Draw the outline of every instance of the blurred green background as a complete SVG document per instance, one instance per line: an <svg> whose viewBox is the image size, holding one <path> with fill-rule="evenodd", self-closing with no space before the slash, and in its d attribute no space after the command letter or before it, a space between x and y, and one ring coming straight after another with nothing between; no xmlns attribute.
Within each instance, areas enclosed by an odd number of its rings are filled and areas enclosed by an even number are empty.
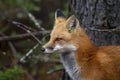
<svg viewBox="0 0 120 80"><path fill-rule="evenodd" d="M68 12L68 5L67 0L0 0L0 80L54 80L61 80L61 79L63 72L63 67L60 61L59 56L58 54L50 55L45 55L40 51L41 45L35 45L39 43L38 42L30 33L30 32L36 34L34 35L38 38L42 45L46 43L49 39L49 32L52 28L54 24L54 13L56 9L61 9L66 16L67 16ZM26 57L24 62L22 61L21 63L20 59L24 57ZM27 57L25 55L27 54L31 54ZM47 33L44 32L47 31Z"/></svg>

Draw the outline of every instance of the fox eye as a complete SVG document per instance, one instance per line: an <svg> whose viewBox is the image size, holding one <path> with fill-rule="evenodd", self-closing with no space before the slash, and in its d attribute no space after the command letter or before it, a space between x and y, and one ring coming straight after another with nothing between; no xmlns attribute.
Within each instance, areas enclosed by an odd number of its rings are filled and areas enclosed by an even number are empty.
<svg viewBox="0 0 120 80"><path fill-rule="evenodd" d="M59 37L55 39L55 41L59 41L63 39L61 38L59 38Z"/></svg>

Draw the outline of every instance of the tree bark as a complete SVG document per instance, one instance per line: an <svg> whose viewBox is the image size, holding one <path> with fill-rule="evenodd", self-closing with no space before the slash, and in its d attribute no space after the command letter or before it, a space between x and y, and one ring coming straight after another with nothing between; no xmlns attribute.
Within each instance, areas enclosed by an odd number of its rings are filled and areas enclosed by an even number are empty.
<svg viewBox="0 0 120 80"><path fill-rule="evenodd" d="M120 0L69 0L69 5L70 5L69 7L70 15L74 14L79 18L81 25L90 37L94 44L97 45L116 45L120 44L120 32L116 30L116 31L111 32L109 31L101 31L105 29L106 29L110 30L115 28L118 29L120 26ZM98 29L96 30L90 30L91 28L94 29ZM98 30L99 28L99 32Z"/></svg>
<svg viewBox="0 0 120 80"><path fill-rule="evenodd" d="M86 32L92 41L96 46L109 45L119 45L120 43L120 0L68 0L69 4L69 16L74 14L75 15L77 16L81 24L81 28L82 26L83 28ZM69 75L71 76L73 80L80 80L77 74L75 74L72 76L69 74L72 74L68 72ZM68 61L63 55L62 57L64 61L63 62L67 61L72 64L75 64L75 61L70 61L68 57ZM75 71L74 70L73 68L68 70L72 70L71 72ZM64 65L66 68L66 66L69 67L69 65ZM72 54L67 54L67 56L69 56ZM73 60L73 56L71 56L72 58ZM77 75L77 79L76 78Z"/></svg>

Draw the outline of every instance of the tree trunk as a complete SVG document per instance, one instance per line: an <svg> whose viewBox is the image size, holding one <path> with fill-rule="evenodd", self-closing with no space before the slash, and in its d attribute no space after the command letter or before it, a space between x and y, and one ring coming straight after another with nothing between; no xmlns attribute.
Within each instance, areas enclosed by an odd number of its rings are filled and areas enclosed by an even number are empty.
<svg viewBox="0 0 120 80"><path fill-rule="evenodd" d="M77 16L81 24L81 25L89 36L94 44L98 46L105 45L119 45L120 43L120 31L119 33L120 29L120 0L68 0L69 2L69 15L72 15L73 14ZM77 73L71 76L70 74L71 74L67 69L68 74L72 77L72 79L76 80L81 80L78 77ZM74 60L72 61L67 61L70 63L75 65ZM67 58L63 56L62 57L64 61L64 62L68 60L65 59ZM69 70L73 70L70 72L73 72L74 70L75 69L71 69L76 67L74 67L70 68ZM69 65L65 65L65 62L64 64L65 68L66 66L69 67ZM67 56L69 56L72 54L67 54ZM72 58L73 60L73 55ZM76 78L77 75L77 79Z"/></svg>
<svg viewBox="0 0 120 80"><path fill-rule="evenodd" d="M120 33L118 29L119 29L120 25L120 0L69 0L69 5L70 5L69 7L70 15L73 14L75 14L79 19L81 24L84 29L88 34L95 45L116 45L120 44ZM112 30L115 29L117 30Z"/></svg>

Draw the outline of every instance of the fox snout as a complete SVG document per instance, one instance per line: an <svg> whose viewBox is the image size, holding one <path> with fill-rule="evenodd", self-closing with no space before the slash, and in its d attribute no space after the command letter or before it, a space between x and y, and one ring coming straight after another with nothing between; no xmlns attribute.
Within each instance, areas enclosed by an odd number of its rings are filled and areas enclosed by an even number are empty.
<svg viewBox="0 0 120 80"><path fill-rule="evenodd" d="M43 48L42 46L41 51L44 52L45 50L44 46Z"/></svg>
<svg viewBox="0 0 120 80"><path fill-rule="evenodd" d="M57 53L55 52L59 53L63 53L72 52L76 51L76 47L73 45L57 45L53 47L42 47L41 51L44 53L50 53L48 54L53 53Z"/></svg>
<svg viewBox="0 0 120 80"><path fill-rule="evenodd" d="M43 53L52 53L53 52L53 48L51 47L42 47L41 50Z"/></svg>

